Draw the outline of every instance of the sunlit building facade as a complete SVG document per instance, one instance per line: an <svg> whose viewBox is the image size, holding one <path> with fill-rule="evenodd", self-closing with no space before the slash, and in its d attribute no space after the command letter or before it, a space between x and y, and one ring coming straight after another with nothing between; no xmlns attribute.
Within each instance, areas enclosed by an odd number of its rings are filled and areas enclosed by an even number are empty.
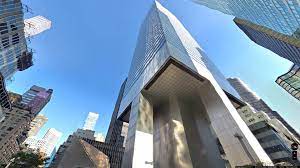
<svg viewBox="0 0 300 168"><path fill-rule="evenodd" d="M51 28L51 21L46 18L42 16L37 16L27 19L24 20L25 27L24 29L26 38L27 37L29 37L34 36L43 32Z"/></svg>
<svg viewBox="0 0 300 168"><path fill-rule="evenodd" d="M285 74L277 78L276 83L284 89L290 94L297 99L300 100L300 64L294 64L289 71Z"/></svg>
<svg viewBox="0 0 300 168"><path fill-rule="evenodd" d="M283 34L290 35L290 36L294 34L300 26L300 2L296 0L249 0L245 1L241 0L191 0L196 3L219 11L223 13L235 16L242 19L247 20L256 24L261 25Z"/></svg>
<svg viewBox="0 0 300 168"><path fill-rule="evenodd" d="M97 122L99 115L98 113L90 112L89 112L84 124L83 129L86 130L94 130L94 128Z"/></svg>
<svg viewBox="0 0 300 168"><path fill-rule="evenodd" d="M38 143L37 145L41 152L45 153L48 156L50 156L54 149L60 139L62 135L62 133L57 130L53 128L50 128L46 133L42 139L38 141Z"/></svg>
<svg viewBox="0 0 300 168"><path fill-rule="evenodd" d="M28 133L28 136L36 136L40 130L45 124L48 120L48 118L44 115L40 114L36 116L33 120L30 125L30 129Z"/></svg>
<svg viewBox="0 0 300 168"><path fill-rule="evenodd" d="M118 113L118 119L129 123L125 150L122 167L225 167L225 161L221 156L217 141L223 148L227 160L232 167L245 165L260 162L267 164L272 164L270 159L238 113L232 103L239 104L239 96L197 43L176 17L156 1L141 25L136 47Z"/></svg>

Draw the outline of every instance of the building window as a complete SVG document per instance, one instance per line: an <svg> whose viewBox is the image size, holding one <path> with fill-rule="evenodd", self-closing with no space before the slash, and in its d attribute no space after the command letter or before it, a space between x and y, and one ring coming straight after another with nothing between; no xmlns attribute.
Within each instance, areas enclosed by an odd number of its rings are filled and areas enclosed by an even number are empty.
<svg viewBox="0 0 300 168"><path fill-rule="evenodd" d="M0 32L1 34L5 34L9 32L8 31L7 23L0 23Z"/></svg>
<svg viewBox="0 0 300 168"><path fill-rule="evenodd" d="M18 33L17 33L13 35L12 38L12 44L15 45L19 43L19 37Z"/></svg>
<svg viewBox="0 0 300 168"><path fill-rule="evenodd" d="M2 45L4 48L8 48L9 46L9 38L7 37L3 37L1 41L2 41Z"/></svg>

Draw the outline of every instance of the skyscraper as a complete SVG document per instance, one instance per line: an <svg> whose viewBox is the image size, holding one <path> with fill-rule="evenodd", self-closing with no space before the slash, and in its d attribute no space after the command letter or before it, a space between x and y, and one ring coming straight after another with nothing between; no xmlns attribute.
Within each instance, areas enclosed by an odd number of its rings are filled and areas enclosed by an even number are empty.
<svg viewBox="0 0 300 168"><path fill-rule="evenodd" d="M89 113L85 121L83 128L85 130L94 130L94 128L98 119L99 115L98 113L90 112Z"/></svg>
<svg viewBox="0 0 300 168"><path fill-rule="evenodd" d="M5 79L10 79L13 75L13 74L19 70L24 70L28 68L32 65L32 52L28 50L26 41L24 33L24 25L23 21L24 21L23 17L22 4L20 0L14 0L5 1L1 0L0 3L1 8L0 9L0 41L1 39L0 46L0 71Z"/></svg>
<svg viewBox="0 0 300 168"><path fill-rule="evenodd" d="M4 108L11 109L11 104L8 92L7 91L5 85L5 80L1 73L0 74L0 104L1 108ZM0 123L5 117L5 115L1 109L0 114Z"/></svg>
<svg viewBox="0 0 300 168"><path fill-rule="evenodd" d="M294 64L289 71L285 74L284 74L277 78L276 83L283 88L290 94L297 99L300 100L300 64Z"/></svg>
<svg viewBox="0 0 300 168"><path fill-rule="evenodd" d="M34 85L26 92L22 95L22 99L21 103L24 104L30 108L32 113L35 115L37 115L46 105L50 100L53 92L52 88L47 90L47 89Z"/></svg>
<svg viewBox="0 0 300 168"><path fill-rule="evenodd" d="M40 114L36 116L33 120L30 125L30 129L28 133L29 138L31 136L36 136L45 123L48 121L48 118L42 114Z"/></svg>
<svg viewBox="0 0 300 168"><path fill-rule="evenodd" d="M194 2L230 15L236 16L237 17L268 28L278 32L284 34L292 36L297 30L300 26L300 8L299 1L293 0L249 0L245 1L241 0L193 0Z"/></svg>
<svg viewBox="0 0 300 168"><path fill-rule="evenodd" d="M25 35L26 37L30 37L41 33L51 28L51 21L46 18L42 16L37 16L27 19L24 20L25 28L24 27Z"/></svg>
<svg viewBox="0 0 300 168"><path fill-rule="evenodd" d="M225 163L220 153L217 142L219 141L226 154L226 158L232 167L258 162L271 163L270 159L251 132L234 107L232 102L242 105L232 88L198 44L175 16L157 2L155 2L141 26L135 51L119 109L117 118L125 122L129 122L126 146L122 166L126 167L201 167L224 167Z"/></svg>
<svg viewBox="0 0 300 168"><path fill-rule="evenodd" d="M300 40L291 36L286 35L267 28L259 25L257 25L248 21L236 18L235 17L234 21L241 30L253 41L259 45L264 47L272 51L282 57L289 60L290 61L297 64L300 64Z"/></svg>
<svg viewBox="0 0 300 168"><path fill-rule="evenodd" d="M262 111L266 113L270 118L275 118L282 122L289 131L294 134L294 135L300 142L300 137L299 133L290 126L277 112L272 110L269 106L250 89L241 79L237 78L228 78L228 80L230 83L236 90L240 95L243 100L251 105L254 109L258 111Z"/></svg>
<svg viewBox="0 0 300 168"><path fill-rule="evenodd" d="M50 156L58 142L62 135L62 133L53 128L50 128L46 133L42 139L38 141L38 145L37 145L41 152L45 153L48 156Z"/></svg>

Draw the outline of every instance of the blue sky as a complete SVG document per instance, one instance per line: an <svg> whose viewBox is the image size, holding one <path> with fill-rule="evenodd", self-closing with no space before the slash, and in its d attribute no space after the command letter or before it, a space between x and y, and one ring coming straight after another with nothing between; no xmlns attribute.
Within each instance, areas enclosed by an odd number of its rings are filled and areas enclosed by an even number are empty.
<svg viewBox="0 0 300 168"><path fill-rule="evenodd" d="M139 28L142 21L153 2L152 0L132 0L128 1L120 0L98 1L100 0L78 1L49 0L37 1L24 0L22 1L33 9L34 14L26 14L26 17L42 15L52 20L52 29L32 39L29 46L35 50L34 57L34 66L27 70L16 74L13 82L7 84L9 90L19 93L23 93L33 85L37 85L48 88L52 88L54 92L51 100L42 112L50 119L40 132L40 137L50 128L55 128L64 133L61 143L73 132L82 125L89 111L98 112L100 115L95 130L106 134L110 119L121 83L127 76L136 43ZM255 44L243 34L233 22L232 17L185 0L173 0L171 1L162 1L163 5L173 13L182 22L219 68L227 77L239 77L243 80L262 98L275 110L279 112L292 126L299 130L299 117L300 102L289 95L274 82L278 76L288 71L292 64L269 51Z"/></svg>

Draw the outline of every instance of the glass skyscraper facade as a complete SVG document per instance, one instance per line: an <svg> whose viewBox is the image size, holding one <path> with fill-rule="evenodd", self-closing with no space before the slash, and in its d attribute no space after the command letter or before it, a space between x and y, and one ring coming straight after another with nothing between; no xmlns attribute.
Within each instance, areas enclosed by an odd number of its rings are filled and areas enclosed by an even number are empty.
<svg viewBox="0 0 300 168"><path fill-rule="evenodd" d="M194 2L222 12L226 14L232 15L242 19L244 19L259 25L264 26L271 29L284 34L289 35L293 35L297 30L300 26L300 2L297 0L236 0L192 0Z"/></svg>
<svg viewBox="0 0 300 168"><path fill-rule="evenodd" d="M300 64L296 64L291 67L291 69L287 73L277 78L276 83L283 88L294 97L299 100L300 100Z"/></svg>
<svg viewBox="0 0 300 168"><path fill-rule="evenodd" d="M300 40L294 37L283 34L262 26L258 25L255 24L248 21L237 18L235 18L234 21L237 25L251 40L259 45L268 49L275 53L283 58L287 59L292 62L298 64L300 64Z"/></svg>
<svg viewBox="0 0 300 168"><path fill-rule="evenodd" d="M122 167L225 167L225 162L234 167L259 162L270 164L271 161L238 113L233 105L232 100L238 105L240 97L208 57L203 50L175 16L160 4L156 0L143 22L140 29L136 47L118 111L117 119L129 123L127 137L123 159ZM222 157L217 142L223 147L226 157ZM199 151L208 151L203 154Z"/></svg>
<svg viewBox="0 0 300 168"><path fill-rule="evenodd" d="M1 0L0 3L0 71L5 79L10 79L16 71L20 70L24 70L24 67L29 68L32 64L32 53L28 50L24 33L24 21L22 8L22 4L20 0ZM23 65L27 63L27 67Z"/></svg>

